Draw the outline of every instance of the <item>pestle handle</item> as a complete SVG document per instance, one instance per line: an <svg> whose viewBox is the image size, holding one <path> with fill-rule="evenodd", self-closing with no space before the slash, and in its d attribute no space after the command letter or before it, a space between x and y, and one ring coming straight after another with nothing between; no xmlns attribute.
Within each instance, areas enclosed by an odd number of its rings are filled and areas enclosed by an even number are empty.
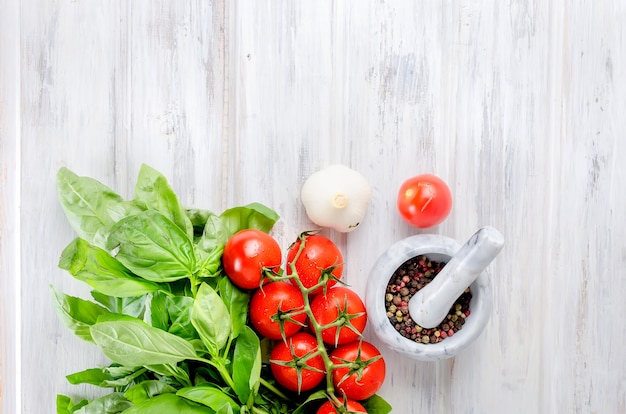
<svg viewBox="0 0 626 414"><path fill-rule="evenodd" d="M409 301L409 312L412 319L420 326L427 329L435 327L446 317L451 307L464 290L472 284L501 251L504 244L504 237L499 231L492 227L483 227L476 232L447 263L432 282L417 292Z"/></svg>

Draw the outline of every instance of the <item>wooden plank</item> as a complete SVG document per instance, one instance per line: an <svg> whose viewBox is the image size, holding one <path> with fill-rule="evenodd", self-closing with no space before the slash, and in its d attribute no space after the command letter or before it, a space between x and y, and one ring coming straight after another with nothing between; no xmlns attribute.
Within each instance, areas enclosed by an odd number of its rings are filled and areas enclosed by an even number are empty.
<svg viewBox="0 0 626 414"><path fill-rule="evenodd" d="M223 166L225 162L222 149L227 143L224 138L226 108L224 74L224 19L225 7L223 2L192 1L184 5L175 2L134 2L128 12L128 35L125 46L124 65L128 67L125 90L126 130L117 139L119 156L124 159L126 169L120 178L125 178L124 187L128 187L135 179L141 163L149 164L170 178L173 186L186 205L198 205L219 212L226 208L222 184L224 177ZM128 188L126 193L132 193L132 188Z"/></svg>
<svg viewBox="0 0 626 414"><path fill-rule="evenodd" d="M547 225L553 236L547 240L543 304L545 319L542 337L542 371L546 395L541 402L543 411L596 412L621 412L626 410L626 355L620 347L626 333L623 323L618 329L614 317L626 312L624 266L626 262L624 202L623 186L626 176L623 160L626 153L626 141L623 135L626 128L626 105L625 30L626 5L622 2L605 2L589 7L582 3L570 2L563 12L560 88L560 106L557 113L559 129L553 138L554 152L551 174L553 200ZM559 381L548 381L557 372Z"/></svg>
<svg viewBox="0 0 626 414"><path fill-rule="evenodd" d="M20 284L18 235L20 230L19 225L20 164L19 141L19 86L20 82L19 59L19 7L17 3L0 0L0 7L3 11L0 15L0 96L0 412L7 413L18 412L21 400L21 383L15 380L20 373L19 353L20 349L20 311L19 290Z"/></svg>
<svg viewBox="0 0 626 414"><path fill-rule="evenodd" d="M50 2L33 0L21 3L21 101L22 167L20 233L22 289L22 372L23 396L22 413L51 412L57 393L75 397L92 398L104 392L92 386L72 386L64 379L67 374L106 364L106 360L94 345L80 340L61 324L51 305L50 284L70 295L89 298L89 288L56 266L62 250L75 236L65 218L57 199L55 181L58 168L67 166L78 174L94 177L115 188L118 166L115 139L125 121L124 100L118 83L123 81L123 45L126 39L125 15L119 3L90 4L79 2ZM38 386L25 386L37 380Z"/></svg>

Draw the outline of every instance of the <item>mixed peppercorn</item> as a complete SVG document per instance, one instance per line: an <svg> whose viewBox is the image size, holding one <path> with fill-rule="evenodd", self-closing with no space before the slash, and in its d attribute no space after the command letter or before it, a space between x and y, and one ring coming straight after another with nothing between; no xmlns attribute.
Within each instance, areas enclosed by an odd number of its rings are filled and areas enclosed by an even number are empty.
<svg viewBox="0 0 626 414"><path fill-rule="evenodd" d="M454 334L462 328L466 319L470 314L469 306L472 295L470 288L466 289L453 304L444 320L436 327L427 329L415 323L410 316L408 303L412 296L432 281L445 265L445 262L431 260L426 256L422 255L410 259L403 263L393 274L387 286L385 296L385 304L389 321L402 336L413 341L424 344L437 343Z"/></svg>

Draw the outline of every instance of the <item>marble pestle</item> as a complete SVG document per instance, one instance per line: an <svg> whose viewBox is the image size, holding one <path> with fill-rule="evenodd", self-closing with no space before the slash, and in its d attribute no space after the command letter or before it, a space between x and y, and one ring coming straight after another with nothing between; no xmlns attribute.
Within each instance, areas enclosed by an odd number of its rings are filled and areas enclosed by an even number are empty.
<svg viewBox="0 0 626 414"><path fill-rule="evenodd" d="M455 301L474 281L493 260L501 250L504 244L504 237L499 231L492 227L483 227L476 232L447 263L432 282L417 292L409 301L409 313L415 323L427 329L435 327L443 321Z"/></svg>

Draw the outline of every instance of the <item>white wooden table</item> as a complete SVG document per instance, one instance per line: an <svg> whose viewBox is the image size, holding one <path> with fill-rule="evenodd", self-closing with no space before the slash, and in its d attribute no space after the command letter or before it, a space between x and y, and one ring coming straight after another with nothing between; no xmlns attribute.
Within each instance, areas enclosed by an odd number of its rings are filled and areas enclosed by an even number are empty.
<svg viewBox="0 0 626 414"><path fill-rule="evenodd" d="M218 211L258 200L281 214L275 233L284 247L301 231L311 227L299 200L300 187L309 174L330 163L344 163L365 174L373 188L373 202L361 227L348 235L326 232L345 251L346 280L361 294L375 259L394 241L419 232L406 226L395 211L396 190L404 179L421 172L435 172L451 185L455 202L450 218L431 231L464 240L482 225L494 225L506 235L507 245L490 269L495 306L487 329L470 348L454 359L432 364L402 359L385 350L389 373L380 394L393 403L395 413L626 413L626 219L626 2L619 0L578 1L382 1L302 2L280 1L86 1L0 0L0 228L1 404L3 413L52 413L56 393L92 395L94 389L70 386L64 375L106 362L95 347L76 338L56 319L49 296L50 283L71 294L85 295L87 288L56 267L61 250L74 236L56 199L54 174L63 166L106 183L125 196L130 196L141 163L149 164L166 175L185 204Z"/></svg>

